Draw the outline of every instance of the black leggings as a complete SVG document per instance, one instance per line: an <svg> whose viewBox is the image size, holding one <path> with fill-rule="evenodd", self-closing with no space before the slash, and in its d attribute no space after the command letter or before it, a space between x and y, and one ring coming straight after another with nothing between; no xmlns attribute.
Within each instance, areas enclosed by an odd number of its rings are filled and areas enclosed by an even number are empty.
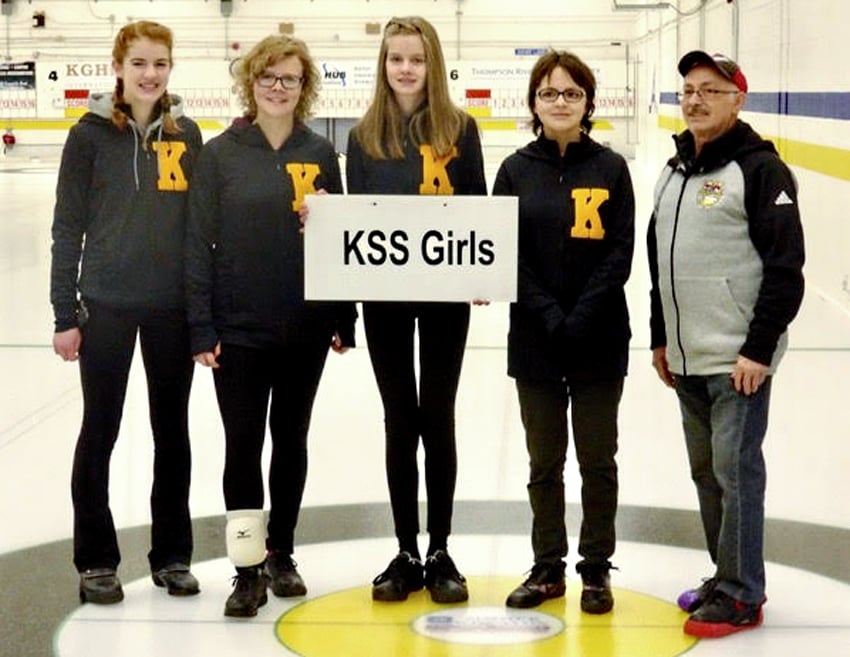
<svg viewBox="0 0 850 657"><path fill-rule="evenodd" d="M89 303L89 320L83 329L79 361L84 403L83 421L75 451L72 476L72 496L74 508L74 562L79 571L101 567L117 568L120 558L114 523L109 507L110 458L119 432L129 373L138 332L147 381L150 417L154 446L154 467L151 497L152 531L149 558L151 569L156 570L175 562L189 563L193 549L192 532L188 503L191 463L188 423L188 403L194 367L190 354L188 330L183 310L164 311L120 309Z"/></svg>
<svg viewBox="0 0 850 657"><path fill-rule="evenodd" d="M313 404L332 337L328 334L311 343L259 349L223 344L218 360L221 366L213 371L216 392L225 432L226 448L223 484L226 510L262 509L264 504L262 457L267 414L272 445L269 479L270 507L267 548L289 554L294 551L294 534L306 480L307 466L307 439Z"/></svg>
<svg viewBox="0 0 850 657"><path fill-rule="evenodd" d="M396 534L401 548L417 556L416 537L419 531L417 451L421 437L425 455L425 480L427 496L427 527L430 537L429 553L445 547L450 530L457 469L454 407L469 323L470 309L466 303L406 303L374 302L363 304L364 323L370 357L384 407L386 439L386 469ZM414 337L417 320L419 336L419 383L417 387L414 359Z"/></svg>

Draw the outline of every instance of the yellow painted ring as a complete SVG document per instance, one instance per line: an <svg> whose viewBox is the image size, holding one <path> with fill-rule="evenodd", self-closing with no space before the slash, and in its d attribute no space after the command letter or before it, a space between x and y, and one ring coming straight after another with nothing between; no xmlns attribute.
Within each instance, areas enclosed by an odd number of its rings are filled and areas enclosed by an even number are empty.
<svg viewBox="0 0 850 657"><path fill-rule="evenodd" d="M579 606L580 586L569 586L566 597L548 601L533 610L509 610L503 605L506 595L518 583L514 577L469 577L469 603L447 605L433 604L427 591L415 592L404 602L387 603L371 601L371 588L367 586L344 590L308 600L291 608L278 619L275 626L276 637L287 649L304 657L481 657L562 657L566 655L602 657L674 657L688 651L698 640L683 633L682 627L687 615L675 605L651 596L623 589L614 589L615 609L608 615L591 615L582 613Z"/></svg>

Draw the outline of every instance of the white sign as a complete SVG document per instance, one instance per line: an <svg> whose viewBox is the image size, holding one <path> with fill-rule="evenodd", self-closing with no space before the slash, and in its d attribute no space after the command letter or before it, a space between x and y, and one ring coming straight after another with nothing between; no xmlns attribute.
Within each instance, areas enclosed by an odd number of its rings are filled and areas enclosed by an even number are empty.
<svg viewBox="0 0 850 657"><path fill-rule="evenodd" d="M304 199L310 211L304 232L305 266L305 298L309 300L400 301L471 301L475 299L494 301L514 301L516 297L517 273L517 227L518 203L516 197L413 195L309 195Z"/></svg>

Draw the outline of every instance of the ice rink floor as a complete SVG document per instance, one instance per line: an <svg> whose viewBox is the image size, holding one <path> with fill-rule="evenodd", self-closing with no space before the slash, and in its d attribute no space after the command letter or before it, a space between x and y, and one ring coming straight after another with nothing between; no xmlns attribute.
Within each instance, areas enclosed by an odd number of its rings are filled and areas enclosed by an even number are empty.
<svg viewBox="0 0 850 657"><path fill-rule="evenodd" d="M222 484L223 438L209 371L196 370L190 410L194 468L191 501L196 536L195 570L203 591L193 599L173 599L151 585L146 562L152 447L141 363L134 362L121 433L112 463L111 506L120 531L125 602L108 607L79 604L71 546L70 466L82 409L77 366L61 362L52 352L48 280L56 159L0 158L0 584L0 657L59 656L63 657L227 655L329 657L477 657L524 656L665 657L686 653L696 656L843 657L850 654L850 358L850 318L821 299L810 283L803 309L791 330L791 348L774 381L770 426L765 447L768 469L767 520L768 597L763 628L719 640L694 643L680 631L685 615L674 606L677 594L710 573L687 469L675 396L655 378L648 349L646 260L642 245L657 163L631 162L638 204L638 245L629 292L634 336L620 419L620 484L619 543L612 580L618 605L609 617L586 617L577 610L580 581L570 567L567 597L531 612L507 613L503 599L531 567L530 518L525 495L527 461L513 383L505 374L506 305L475 308L457 405L459 480L450 551L470 581L471 599L467 605L435 608L423 593L397 605L372 604L368 584L395 553L383 467L382 412L359 325L358 348L343 356L330 354L316 403L310 441L310 467L295 555L310 591L305 599L271 600L253 620L226 619L222 613L232 573L224 553ZM577 539L579 478L571 452L567 469L570 538Z"/></svg>

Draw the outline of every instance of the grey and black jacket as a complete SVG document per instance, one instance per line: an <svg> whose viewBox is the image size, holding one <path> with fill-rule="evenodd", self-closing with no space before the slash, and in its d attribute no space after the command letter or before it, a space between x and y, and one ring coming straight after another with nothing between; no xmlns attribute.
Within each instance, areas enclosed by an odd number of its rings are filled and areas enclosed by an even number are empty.
<svg viewBox="0 0 850 657"><path fill-rule="evenodd" d="M647 240L651 279L651 348L665 346L671 372L681 375L708 375L732 372L739 354L775 370L787 346L787 326L797 313L803 297L804 244L795 182L789 168L781 161L772 143L761 138L749 125L739 120L731 130L703 147L699 157L694 157L694 139L688 130L675 138L677 152L662 172L655 190L655 208L650 221Z"/></svg>

